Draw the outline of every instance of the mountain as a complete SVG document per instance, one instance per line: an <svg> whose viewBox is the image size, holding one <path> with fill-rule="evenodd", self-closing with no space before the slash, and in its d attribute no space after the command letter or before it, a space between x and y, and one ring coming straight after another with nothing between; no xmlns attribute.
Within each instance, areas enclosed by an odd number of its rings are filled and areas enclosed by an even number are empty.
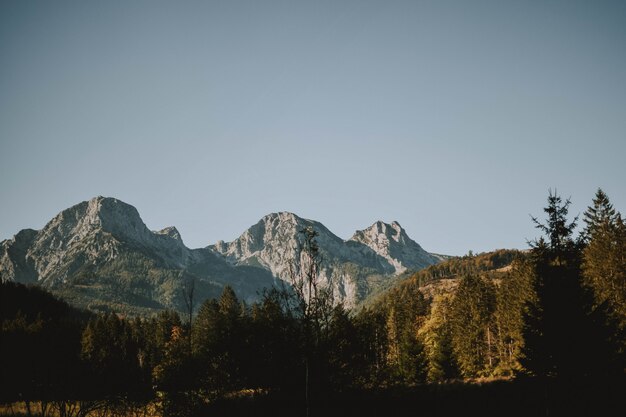
<svg viewBox="0 0 626 417"><path fill-rule="evenodd" d="M173 226L154 233L147 228L134 207L114 198L97 197L60 212L40 231L28 229L21 231L11 239L0 242L0 276L2 280L39 284L77 305L95 310L122 310L135 313L166 308L182 309L182 291L187 282L194 280L198 298L214 297L220 294L224 285L231 285L244 300L251 301L258 298L258 292L274 283L272 275L258 268L234 267L208 249L190 249L185 246L178 232Z"/></svg>
<svg viewBox="0 0 626 417"><path fill-rule="evenodd" d="M396 220L389 224L379 221L366 229L355 232L350 241L361 243L372 249L375 253L384 258L389 265L393 266L396 274L404 272L408 269L415 270L419 270L442 261L442 256L427 253L421 246L411 239Z"/></svg>
<svg viewBox="0 0 626 417"><path fill-rule="evenodd" d="M302 229L309 226L315 230L322 260L319 280L332 286L336 300L344 302L348 307L353 306L379 286L408 270L417 270L439 262L442 258L427 252L408 236L398 223L377 222L367 229L358 231L347 241L336 236L321 223L301 218L294 214L285 212L269 214L247 230L237 239L229 243L221 241L207 248L193 249L186 247L178 230L172 226L156 232L149 230L134 207L114 198L96 197L62 211L40 230L24 229L11 239L0 242L0 280L41 285L75 305L93 310L109 310L133 313L144 313L165 308L184 309L183 292L194 281L197 306L205 298L218 296L226 284L232 286L240 298L248 302L257 301L263 290L281 283L290 284L289 267L296 253Z"/></svg>
<svg viewBox="0 0 626 417"><path fill-rule="evenodd" d="M322 259L320 278L323 283L333 285L335 299L344 301L347 306L352 306L368 294L377 283L387 277L396 275L408 269L420 269L439 262L440 258L425 251L407 235L396 221L390 225L379 221L367 229L356 232L352 238L345 241L335 235L319 222L301 218L292 213L282 212L267 215L247 230L237 239L229 243L220 241L208 248L222 255L231 265L249 265L264 268L280 279L289 283L291 279L289 271L290 262L294 259L299 240L299 232L309 226L318 233L316 238Z"/></svg>

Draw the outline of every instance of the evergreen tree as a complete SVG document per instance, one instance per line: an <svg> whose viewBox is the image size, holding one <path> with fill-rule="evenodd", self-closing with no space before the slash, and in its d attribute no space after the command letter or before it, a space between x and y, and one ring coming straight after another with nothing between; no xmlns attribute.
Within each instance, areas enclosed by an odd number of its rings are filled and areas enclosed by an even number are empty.
<svg viewBox="0 0 626 417"><path fill-rule="evenodd" d="M571 203L570 199L562 201L561 197L549 190L548 203L544 210L547 216L545 224L535 217L531 217L536 227L545 233L548 239L547 244L548 253L544 253L550 258L550 262L556 265L570 263L577 261L578 248L573 238L573 233L577 225L577 216L570 223L567 217ZM536 241L532 246L536 253L544 249L543 241Z"/></svg>
<svg viewBox="0 0 626 417"><path fill-rule="evenodd" d="M599 188L593 201L593 206L590 206L584 214L584 219L586 226L583 232L585 239L586 245L583 251L583 275L585 284L592 289L595 299L595 305L599 306L605 303L622 328L626 328L626 227L620 213L615 210L604 192Z"/></svg>
<svg viewBox="0 0 626 417"><path fill-rule="evenodd" d="M171 333L169 339L165 344L161 362L153 370L153 378L158 395L161 412L165 417L185 417L194 414L199 404L198 387L199 376L197 366L189 352L189 337L183 325L174 325L171 329Z"/></svg>
<svg viewBox="0 0 626 417"><path fill-rule="evenodd" d="M361 368L358 372L361 385L366 386L375 386L385 382L388 376L386 370L387 355L388 349L386 326L386 315L379 309L374 310L366 309L362 309L354 318L354 324L356 332L356 343L355 341L356 352L354 356L357 362L361 364Z"/></svg>
<svg viewBox="0 0 626 417"><path fill-rule="evenodd" d="M285 390L291 390L301 381L300 374L296 371L300 370L301 347L293 341L298 339L297 324L285 306L284 293L276 289L270 289L263 294L262 300L252 306L249 329L249 354L245 356L245 364L244 369L248 370L249 381L252 386L278 388Z"/></svg>
<svg viewBox="0 0 626 417"><path fill-rule="evenodd" d="M213 299L207 299L201 305L195 318L192 331L193 347L193 354L203 359L208 359L217 350L218 336L221 332L220 313L220 306L217 300Z"/></svg>
<svg viewBox="0 0 626 417"><path fill-rule="evenodd" d="M548 376L570 376L606 373L613 364L612 348L607 335L606 320L594 315L589 314L591 305L590 298L582 286L580 266L580 246L573 239L575 220L569 223L567 219L569 200L564 203L556 194L549 193L548 206L543 210L549 215L545 224L540 223L537 219L533 218L537 228L541 229L548 237L547 241L541 238L532 244L531 259L533 264L535 281L532 286L536 296L529 305L524 335L525 341L521 363L530 374Z"/></svg>
<svg viewBox="0 0 626 417"><path fill-rule="evenodd" d="M511 271L501 281L496 291L496 309L494 313L497 336L498 365L495 373L499 375L512 375L522 370L519 360L524 341L524 319L528 312L528 305L535 297L532 285L534 281L534 270L531 263L526 260L520 260L513 263Z"/></svg>
<svg viewBox="0 0 626 417"><path fill-rule="evenodd" d="M245 351L246 347L244 323L245 318L239 301L232 287L226 286L219 300L209 299L202 304L194 321L192 332L193 344L193 354L199 365L200 386L208 390L218 390L235 388L241 381L242 377L240 367L245 358Z"/></svg>
<svg viewBox="0 0 626 417"><path fill-rule="evenodd" d="M452 294L440 294L435 296L431 305L431 310L429 315L418 331L418 335L424 347L427 369L427 379L431 382L437 382L456 377L458 373L452 353L451 328L450 314Z"/></svg>
<svg viewBox="0 0 626 417"><path fill-rule="evenodd" d="M461 280L453 298L450 311L451 317L451 337L453 352L462 375L466 378L489 375L495 367L494 358L495 346L495 335L492 317L495 307L495 292L492 284L476 274L467 274Z"/></svg>
<svg viewBox="0 0 626 417"><path fill-rule="evenodd" d="M100 395L111 396L117 395L128 396L136 396L147 388L136 385L142 381L142 373L139 362L139 347L133 333L133 329L127 321L119 318L113 314L108 314L90 321L84 331L82 337L82 346L81 357L86 363L92 376L92 380L101 390Z"/></svg>

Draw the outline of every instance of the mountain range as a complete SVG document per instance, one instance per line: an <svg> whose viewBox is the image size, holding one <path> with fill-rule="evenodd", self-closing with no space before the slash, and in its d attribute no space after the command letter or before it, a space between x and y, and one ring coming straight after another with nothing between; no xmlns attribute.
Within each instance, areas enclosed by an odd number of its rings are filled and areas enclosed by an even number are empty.
<svg viewBox="0 0 626 417"><path fill-rule="evenodd" d="M395 221L390 224L378 221L366 229L357 231L349 240L342 240L319 222L301 218L292 213L282 212L267 215L232 242L218 242L205 248L191 249L185 246L177 229L173 226L157 231L149 230L134 207L115 198L97 197L64 210L47 223L42 230L24 229L10 239L0 242L0 280L36 284L48 289L75 305L95 311L117 311L139 314L166 308L182 309L184 289L193 283L197 300L218 296L225 285L230 285L241 299L250 302L258 300L264 289L290 282L289 266L296 254L301 230L309 226L314 229L322 260L319 279L327 285L331 285L336 299L342 301L349 307L361 301L379 285L407 271L415 271L440 262L445 257L427 252L407 235L405 230Z"/></svg>

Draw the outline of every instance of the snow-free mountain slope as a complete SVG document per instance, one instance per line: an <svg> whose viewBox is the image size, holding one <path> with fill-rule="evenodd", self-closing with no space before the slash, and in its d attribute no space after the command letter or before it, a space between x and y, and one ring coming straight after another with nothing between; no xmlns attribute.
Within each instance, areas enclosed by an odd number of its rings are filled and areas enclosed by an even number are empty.
<svg viewBox="0 0 626 417"><path fill-rule="evenodd" d="M94 303L117 304L155 309L167 307L180 308L182 301L182 288L187 280L196 280L198 297L218 296L225 284L231 285L245 301L258 300L258 293L273 283L271 275L266 270L234 267L211 251L204 249L191 250L184 245L179 233L173 226L153 233L145 225L134 207L114 198L97 197L64 210L56 216L40 231L23 230L12 239L0 243L0 279L5 280L34 283L53 289L70 298L83 307L90 307Z"/></svg>
<svg viewBox="0 0 626 417"><path fill-rule="evenodd" d="M411 239L396 220L389 224L377 220L373 225L366 229L357 231L350 240L361 243L372 249L375 253L384 258L388 263L394 267L396 273L401 273L409 269L418 270L439 262L439 257L432 255L424 250L421 246Z"/></svg>
<svg viewBox="0 0 626 417"><path fill-rule="evenodd" d="M292 213L284 212L268 214L231 243L220 242L203 249L189 249L184 245L181 235L174 226L157 231L149 230L134 207L114 198L97 197L61 211L39 231L27 229L0 243L0 279L37 284L53 290L70 301L83 307L98 309L100 304L153 310L167 307L182 308L182 290L190 279L196 282L197 306L204 298L218 296L224 285L232 286L240 298L249 302L258 300L264 289L282 283L291 284L290 267L296 256L302 230L309 227L314 229L322 261L319 276L320 283L332 286L336 301L352 307L370 293L374 287L407 270L419 269L437 262L438 258L429 254L410 238L397 222L390 224L379 222L364 230L356 232L352 239L344 241L318 222L301 218Z"/></svg>
<svg viewBox="0 0 626 417"><path fill-rule="evenodd" d="M271 213L264 217L235 240L229 243L221 241L209 248L223 255L227 261L235 265L252 265L266 268L275 276L287 282L291 280L289 267L295 256L300 237L298 233L306 227L312 227L317 233L316 239L323 259L320 274L321 281L334 287L335 298L343 301L350 307L369 292L371 278L398 274L408 269L419 269L438 262L438 258L428 253L409 237L396 221L390 225L379 221L367 229L356 232L352 239L345 241L335 235L319 222L301 218L291 212Z"/></svg>

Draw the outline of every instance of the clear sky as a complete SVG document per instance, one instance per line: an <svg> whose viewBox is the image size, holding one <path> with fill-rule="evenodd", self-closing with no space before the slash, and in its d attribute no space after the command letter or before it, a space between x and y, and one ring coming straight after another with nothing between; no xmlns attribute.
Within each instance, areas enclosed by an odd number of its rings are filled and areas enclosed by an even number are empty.
<svg viewBox="0 0 626 417"><path fill-rule="evenodd" d="M150 229L176 225L188 247L202 247L221 239L230 241L269 212L288 211L320 221L343 239L378 220L397 221L428 251L457 255L505 247L524 248L527 240L537 236L528 214L541 215L550 187L573 200L572 213L580 213L589 205L597 187L602 187L622 214L626 212L626 1L295 1L4 1L0 2L0 239L9 238L22 228L40 228L62 209L98 195L114 196L135 206Z"/></svg>

